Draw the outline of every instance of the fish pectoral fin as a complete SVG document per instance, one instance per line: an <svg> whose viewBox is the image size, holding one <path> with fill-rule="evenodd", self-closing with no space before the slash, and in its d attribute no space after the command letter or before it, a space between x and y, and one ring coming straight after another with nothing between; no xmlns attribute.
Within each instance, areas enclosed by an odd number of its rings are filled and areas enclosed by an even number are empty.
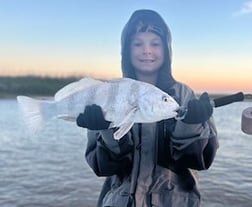
<svg viewBox="0 0 252 207"><path fill-rule="evenodd" d="M134 122L127 122L123 124L119 127L119 129L115 131L113 135L114 135L114 139L116 140L120 140L131 128L133 126Z"/></svg>
<svg viewBox="0 0 252 207"><path fill-rule="evenodd" d="M114 132L114 138L117 140L119 140L130 130L134 123L134 118L135 114L138 109L138 107L136 106L132 108L131 108L125 117L118 123L114 123L114 126L116 126L120 128Z"/></svg>
<svg viewBox="0 0 252 207"><path fill-rule="evenodd" d="M127 113L125 117L124 117L119 121L116 123L115 124L114 122L115 126L120 126L124 125L124 123L130 122L134 120L134 116L138 108L137 107L136 105L135 107L131 108Z"/></svg>
<svg viewBox="0 0 252 207"><path fill-rule="evenodd" d="M61 119L67 121L75 122L76 121L76 117L74 117L67 115L60 115L56 117L59 119Z"/></svg>

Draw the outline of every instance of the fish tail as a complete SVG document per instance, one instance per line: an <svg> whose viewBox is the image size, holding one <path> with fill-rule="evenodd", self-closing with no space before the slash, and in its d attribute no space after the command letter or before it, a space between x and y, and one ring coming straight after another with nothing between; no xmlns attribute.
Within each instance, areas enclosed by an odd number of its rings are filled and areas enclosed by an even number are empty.
<svg viewBox="0 0 252 207"><path fill-rule="evenodd" d="M19 104L24 120L30 132L36 132L40 130L44 126L46 122L55 116L55 110L52 108L55 108L55 101L38 100L25 96L17 96L17 100Z"/></svg>

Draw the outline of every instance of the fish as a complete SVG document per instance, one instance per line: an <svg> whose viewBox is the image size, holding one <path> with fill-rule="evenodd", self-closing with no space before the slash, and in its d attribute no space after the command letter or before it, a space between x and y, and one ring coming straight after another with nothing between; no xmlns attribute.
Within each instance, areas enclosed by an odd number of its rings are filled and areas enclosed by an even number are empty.
<svg viewBox="0 0 252 207"><path fill-rule="evenodd" d="M113 135L116 140L120 139L130 130L134 123L150 123L172 118L176 116L179 105L172 96L151 84L129 78L116 78L108 80L101 80L89 77L85 77L77 81L71 83L65 86L56 92L51 100L45 100L21 95L17 96L17 101L29 130L35 132L43 128L46 122L54 118L69 121L76 121L79 114L84 112L86 106L95 104L101 107L105 120L111 122L108 128L117 128Z"/></svg>

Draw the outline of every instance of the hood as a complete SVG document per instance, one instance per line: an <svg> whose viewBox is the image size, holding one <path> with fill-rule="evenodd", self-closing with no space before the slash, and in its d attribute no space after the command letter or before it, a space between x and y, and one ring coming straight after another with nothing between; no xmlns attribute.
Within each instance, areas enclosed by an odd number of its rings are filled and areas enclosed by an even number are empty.
<svg viewBox="0 0 252 207"><path fill-rule="evenodd" d="M172 76L171 71L171 58L172 54L171 47L171 38L170 31L168 27L162 18L157 12L150 10L136 10L131 16L129 20L126 24L122 32L121 39L121 63L123 76L129 78L136 79L136 77L133 66L130 62L130 43L132 35L138 32L150 31L160 36L163 42L164 46L165 60L159 71L158 79L156 85L156 86L165 91L167 91L175 82Z"/></svg>

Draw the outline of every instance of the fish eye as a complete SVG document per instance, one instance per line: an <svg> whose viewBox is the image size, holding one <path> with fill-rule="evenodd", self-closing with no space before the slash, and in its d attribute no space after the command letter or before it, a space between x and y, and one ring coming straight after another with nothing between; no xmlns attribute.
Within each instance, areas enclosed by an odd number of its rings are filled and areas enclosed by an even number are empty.
<svg viewBox="0 0 252 207"><path fill-rule="evenodd" d="M169 98L167 96L163 96L162 99L164 102L168 102L169 100Z"/></svg>

